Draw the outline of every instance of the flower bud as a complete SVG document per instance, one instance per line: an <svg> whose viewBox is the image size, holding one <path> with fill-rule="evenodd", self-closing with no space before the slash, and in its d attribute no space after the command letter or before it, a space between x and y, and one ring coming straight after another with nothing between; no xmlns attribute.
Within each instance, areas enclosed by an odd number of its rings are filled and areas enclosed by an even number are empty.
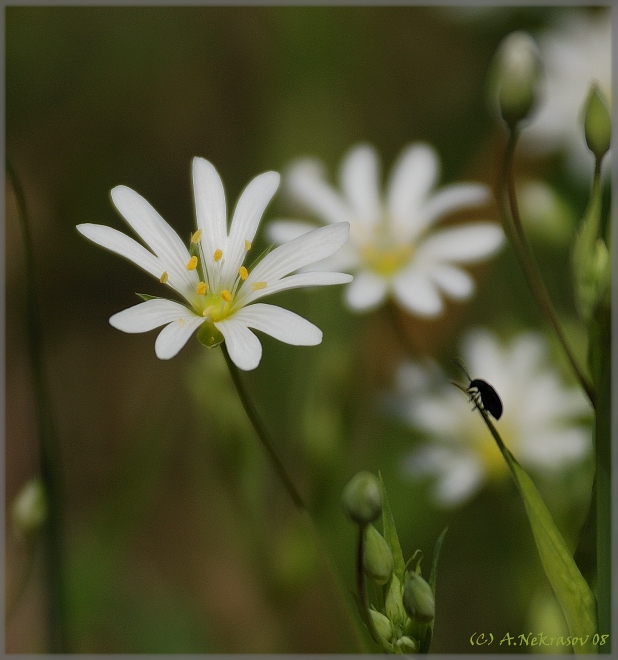
<svg viewBox="0 0 618 660"><path fill-rule="evenodd" d="M391 641L393 633L392 625L389 619L383 614L371 608L369 612L373 622L375 629L378 634L384 641L389 642Z"/></svg>
<svg viewBox="0 0 618 660"><path fill-rule="evenodd" d="M404 620L405 616L405 612L403 607L402 598L403 592L401 584L395 573L392 577L385 600L385 612L391 621L395 622Z"/></svg>
<svg viewBox="0 0 618 660"><path fill-rule="evenodd" d="M496 56L496 82L499 107L502 117L508 125L512 127L528 116L537 98L537 92L541 69L537 46L532 38L527 32L517 31L506 36L499 45Z"/></svg>
<svg viewBox="0 0 618 660"><path fill-rule="evenodd" d="M433 592L429 584L417 573L414 572L409 575L405 585L403 597L403 605L410 618L415 621L421 623L429 623L435 618L435 601Z"/></svg>
<svg viewBox="0 0 618 660"><path fill-rule="evenodd" d="M344 489L342 499L343 507L349 517L355 522L360 525L365 525L370 523L377 519L381 513L382 509L382 497L378 480L372 473L363 471L356 474L349 482Z"/></svg>
<svg viewBox="0 0 618 660"><path fill-rule="evenodd" d="M32 538L40 529L45 522L47 515L47 506L44 488L39 478L35 478L28 481L22 488L12 503L11 512L12 521L15 528L20 535L27 539Z"/></svg>
<svg viewBox="0 0 618 660"><path fill-rule="evenodd" d="M395 646L400 654L410 654L418 652L418 645L415 640L407 636L403 636L395 642Z"/></svg>
<svg viewBox="0 0 618 660"><path fill-rule="evenodd" d="M394 564L392 552L382 535L377 531L373 525L370 524L365 527L365 550L363 560L364 571L367 577L379 585L384 585L390 578Z"/></svg>
<svg viewBox="0 0 618 660"><path fill-rule="evenodd" d="M607 101L597 84L593 82L584 107L584 124L586 141L589 148L598 160L610 149L611 127L611 122L610 113Z"/></svg>

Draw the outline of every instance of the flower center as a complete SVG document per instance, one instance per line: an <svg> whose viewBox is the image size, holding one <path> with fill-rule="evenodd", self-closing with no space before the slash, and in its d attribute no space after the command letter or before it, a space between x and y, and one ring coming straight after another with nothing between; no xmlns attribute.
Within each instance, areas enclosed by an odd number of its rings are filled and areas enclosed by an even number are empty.
<svg viewBox="0 0 618 660"><path fill-rule="evenodd" d="M217 294L213 294L205 295L200 302L196 311L202 316L213 322L219 321L229 316L231 304L233 300L233 296L228 290L224 290Z"/></svg>
<svg viewBox="0 0 618 660"><path fill-rule="evenodd" d="M393 242L377 241L377 242L364 245L361 249L361 256L366 265L372 270L378 274L387 277L392 276L409 263L414 251L414 246L411 244L397 244Z"/></svg>
<svg viewBox="0 0 618 660"><path fill-rule="evenodd" d="M475 424L469 430L469 437L470 443L473 448L478 454L480 459L485 467L488 479L498 481L502 479L508 471L508 466L493 437L488 429L482 421L479 419L480 425ZM501 436L507 447L513 450L514 434L509 430L508 426L501 423L499 431Z"/></svg>

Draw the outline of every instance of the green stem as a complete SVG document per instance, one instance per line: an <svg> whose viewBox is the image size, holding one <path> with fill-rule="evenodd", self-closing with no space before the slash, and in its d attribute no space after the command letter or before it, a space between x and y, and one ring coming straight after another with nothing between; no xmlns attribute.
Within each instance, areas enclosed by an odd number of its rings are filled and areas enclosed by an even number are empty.
<svg viewBox="0 0 618 660"><path fill-rule="evenodd" d="M247 415L278 476L290 498L302 516L311 532L314 542L323 563L331 577L335 593L335 598L341 609L356 644L361 652L365 651L363 638L346 604L341 583L335 570L324 548L315 524L300 494L293 483L275 450L268 433L243 383L238 369L231 359L225 343L222 343L222 350L231 376L240 399Z"/></svg>
<svg viewBox="0 0 618 660"><path fill-rule="evenodd" d="M33 376L33 384L36 403L38 433L40 440L40 449L41 477L45 489L48 508L46 530L44 539L49 603L49 616L48 620L50 649L52 653L69 653L66 625L65 600L63 586L64 568L62 558L62 524L60 464L57 439L54 427L49 397L47 392L42 347L42 332L35 290L35 274L32 241L29 228L29 221L23 188L10 160L6 158L7 173L14 191L17 205L17 213L22 235L25 266L25 294L27 313L27 338Z"/></svg>
<svg viewBox="0 0 618 660"><path fill-rule="evenodd" d="M514 154L519 133L517 128L511 128L506 146L500 193L500 207L504 228L514 248L528 286L535 301L541 313L553 328L574 371L582 387L586 393L593 407L596 408L596 397L594 389L576 360L560 324L537 264L524 233L518 207L515 186L515 179L513 170Z"/></svg>
<svg viewBox="0 0 618 660"><path fill-rule="evenodd" d="M256 410L244 386L238 369L231 359L225 343L222 343L222 350L229 370L237 392L249 419L276 472L284 487L297 509L304 511L307 509L302 497L294 485L286 470L278 456L270 439L269 435Z"/></svg>
<svg viewBox="0 0 618 660"><path fill-rule="evenodd" d="M356 576L357 588L360 605L360 610L362 618L370 633L372 638L376 643L380 643L380 639L370 614L369 604L367 596L364 574L365 535L366 525L359 525L358 530L358 536L356 562Z"/></svg>
<svg viewBox="0 0 618 660"><path fill-rule="evenodd" d="M611 514L611 371L611 320L608 312L606 317L599 319L600 327L599 339L602 346L607 347L608 354L603 351L597 388L599 398L595 424L596 470L595 475L596 493L597 572L597 611L599 634L609 634L611 630L611 605L612 569L611 536L612 525ZM608 642L599 648L599 653L611 653L611 638L608 637Z"/></svg>

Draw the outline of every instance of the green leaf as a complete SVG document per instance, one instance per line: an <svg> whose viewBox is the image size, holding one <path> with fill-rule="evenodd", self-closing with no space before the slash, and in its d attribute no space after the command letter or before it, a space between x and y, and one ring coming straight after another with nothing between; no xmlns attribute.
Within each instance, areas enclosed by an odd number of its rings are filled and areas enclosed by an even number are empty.
<svg viewBox="0 0 618 660"><path fill-rule="evenodd" d="M160 299L164 300L166 299L159 296L155 296L147 294L137 293L136 291L136 295L142 299L144 301L148 301L156 299Z"/></svg>
<svg viewBox="0 0 618 660"><path fill-rule="evenodd" d="M436 580L437 574L437 565L439 557L445 536L448 530L448 527L445 527L441 533L436 541L432 560L432 564L428 581L435 595Z"/></svg>
<svg viewBox="0 0 618 660"><path fill-rule="evenodd" d="M593 640L597 631L596 616L596 604L593 594L578 568L536 487L531 479L501 440L490 419L485 420L497 441L521 495L532 530L536 546L546 575L562 608L571 638L580 638L580 643L572 645L575 653L597 653Z"/></svg>
<svg viewBox="0 0 618 660"><path fill-rule="evenodd" d="M381 473L378 473L379 477L383 503L382 515L383 525L383 535L392 552L394 565L393 571L401 583L404 583L405 564L394 521L390 507Z"/></svg>

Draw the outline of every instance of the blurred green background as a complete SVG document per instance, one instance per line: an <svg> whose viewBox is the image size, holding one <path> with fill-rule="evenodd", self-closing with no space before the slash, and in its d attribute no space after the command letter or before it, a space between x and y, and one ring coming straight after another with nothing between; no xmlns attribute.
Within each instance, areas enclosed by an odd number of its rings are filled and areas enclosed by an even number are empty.
<svg viewBox="0 0 618 660"><path fill-rule="evenodd" d="M267 169L282 171L292 158L314 154L335 171L345 151L357 141L371 141L381 154L385 173L404 145L419 139L433 144L442 157L442 182L477 179L494 186L504 136L487 105L486 74L497 43L512 29L542 30L566 10L558 8L497 8L486 10L409 7L7 7L6 12L6 150L24 186L30 216L47 383L59 442L64 492L63 553L70 651L84 653L359 652L314 546L265 459L235 397L220 351L207 351L193 339L172 362L158 361L153 349L155 335L123 335L108 324L109 315L137 302L134 291L159 294L159 285L133 265L86 242L74 226L89 221L126 229L108 199L111 187L124 183L142 194L183 237L194 227L190 167L193 155L208 158L222 175L230 208L249 179ZM426 490L403 479L399 464L416 437L401 421L388 416L379 401L404 353L385 315L353 316L342 307L340 289L283 293L275 301L300 313L325 330L320 347L297 348L263 337L264 355L259 369L243 376L291 473L308 501L353 611L355 531L340 510L340 489L359 468L383 473L406 558L418 548L429 558L440 530L449 525L439 569L434 652L495 652L468 644L472 632L527 632L532 595L546 585L523 510L510 482L486 489L463 509L443 513L431 505ZM25 265L13 191L7 184L6 259L7 352L6 503L39 468L35 403L26 334ZM508 247L497 259L473 270L480 288L471 304L450 304L446 315L435 321L403 319L415 353L449 360L468 325L486 325L505 332L541 325ZM47 649L45 584L40 552L31 577L7 625L7 652L41 653ZM564 275L566 244L535 244L553 298L582 354L585 350ZM561 529L574 546L586 505L586 481L565 501L560 488L545 495ZM586 184L572 184L556 158L527 166L544 172L579 215L586 204ZM7 580L10 593L24 562L24 547L8 530ZM276 197L265 218L290 214L284 200Z"/></svg>

